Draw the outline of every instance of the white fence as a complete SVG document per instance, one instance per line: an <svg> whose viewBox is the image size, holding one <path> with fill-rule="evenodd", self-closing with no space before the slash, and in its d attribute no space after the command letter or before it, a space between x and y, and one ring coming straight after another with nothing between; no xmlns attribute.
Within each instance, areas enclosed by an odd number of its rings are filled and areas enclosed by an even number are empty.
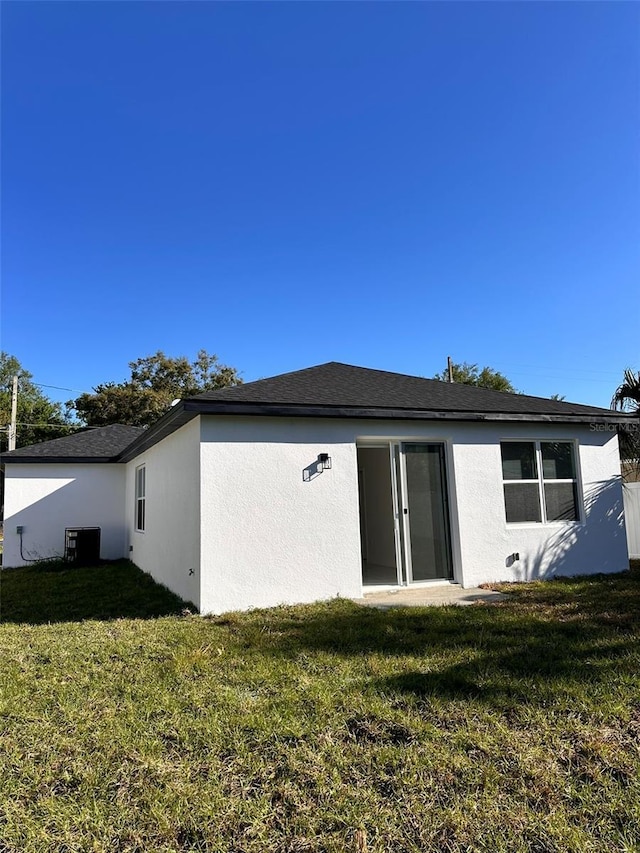
<svg viewBox="0 0 640 853"><path fill-rule="evenodd" d="M640 482L625 483L623 488L624 498L624 506L629 553L631 558L640 558Z"/></svg>

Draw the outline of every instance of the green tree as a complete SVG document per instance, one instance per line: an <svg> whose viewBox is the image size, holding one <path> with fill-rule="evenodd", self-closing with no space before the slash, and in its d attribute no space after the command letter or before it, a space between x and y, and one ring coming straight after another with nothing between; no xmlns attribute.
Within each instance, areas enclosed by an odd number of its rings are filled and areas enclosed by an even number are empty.
<svg viewBox="0 0 640 853"><path fill-rule="evenodd" d="M623 381L616 390L612 398L611 407L620 411L629 412L638 416L637 429L619 430L619 441L621 460L626 463L624 473L640 476L640 371L636 372L627 368L624 372Z"/></svg>
<svg viewBox="0 0 640 853"><path fill-rule="evenodd" d="M21 447L66 435L74 426L60 404L51 401L32 381L32 374L24 368L16 357L3 351L0 354L0 425L3 429L0 433L0 451L6 451L8 447L8 427L11 416L12 377L18 375L18 393L16 446Z"/></svg>
<svg viewBox="0 0 640 853"><path fill-rule="evenodd" d="M169 409L173 400L238 384L241 382L236 369L220 363L216 355L209 354L201 349L192 363L186 356L170 357L159 351L154 354L129 363L131 374L130 379L121 383L108 382L95 387L93 394L85 393L66 404L70 410L74 410L82 421L89 426L99 426L117 423L136 425L150 425Z"/></svg>
<svg viewBox="0 0 640 853"><path fill-rule="evenodd" d="M508 379L501 373L486 366L480 369L477 364L464 363L453 363L452 368L454 382L462 384L488 388L495 390L513 393L517 393L516 389ZM440 373L435 374L434 379L445 381L449 379L448 371L445 370Z"/></svg>

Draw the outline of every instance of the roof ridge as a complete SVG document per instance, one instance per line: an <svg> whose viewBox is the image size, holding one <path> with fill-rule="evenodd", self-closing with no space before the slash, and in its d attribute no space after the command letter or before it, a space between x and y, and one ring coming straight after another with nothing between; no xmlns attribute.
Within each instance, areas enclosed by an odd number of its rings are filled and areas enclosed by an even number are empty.
<svg viewBox="0 0 640 853"><path fill-rule="evenodd" d="M292 376L303 373L323 367L341 364L340 362L331 361L295 370L277 374L270 376L266 376L236 385L227 386L209 391L205 391L182 399L185 400L195 400L211 394L234 389L246 388L255 385L259 383ZM352 365L348 365L344 364L341 366L346 366L355 367Z"/></svg>

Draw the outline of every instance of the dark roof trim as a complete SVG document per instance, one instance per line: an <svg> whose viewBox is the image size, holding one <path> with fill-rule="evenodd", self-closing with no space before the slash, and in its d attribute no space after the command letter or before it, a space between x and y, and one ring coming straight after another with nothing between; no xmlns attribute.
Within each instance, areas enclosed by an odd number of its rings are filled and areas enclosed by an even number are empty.
<svg viewBox="0 0 640 853"><path fill-rule="evenodd" d="M77 456L59 456L55 457L45 456L21 456L13 457L3 457L0 461L3 465L12 464L30 464L34 463L43 464L74 463L86 463L117 464L122 460L117 456L113 457Z"/></svg>
<svg viewBox="0 0 640 853"><path fill-rule="evenodd" d="M128 462L164 439L197 416L198 412L186 408L183 400L168 410L165 414L127 447L118 457L119 462Z"/></svg>
<svg viewBox="0 0 640 853"><path fill-rule="evenodd" d="M197 400L192 399L183 401L185 411L206 415L229 415L285 417L319 417L353 419L385 419L466 421L483 422L493 421L575 423L616 424L629 422L630 416L614 412L610 415L594 414L558 414L473 412L455 411L430 411L424 410L323 406L239 403Z"/></svg>
<svg viewBox="0 0 640 853"><path fill-rule="evenodd" d="M489 422L532 422L578 424L616 424L629 422L634 416L613 412L609 415L596 414L592 415L581 414L555 415L467 412L441 412L417 410L321 406L243 403L189 398L177 404L122 452L117 461L128 462L162 440L198 415L338 418L347 419L398 419L428 421Z"/></svg>
<svg viewBox="0 0 640 853"><path fill-rule="evenodd" d="M301 417L356 419L396 419L426 421L479 422L499 422L615 425L638 421L634 415L613 412L609 415L595 414L545 414L495 413L347 407L298 404L264 404L228 402L190 398L178 403L138 437L118 455L110 457L72 456L24 456L20 457L2 456L2 464L111 463L127 463L162 440L199 415L224 416L258 416L296 418Z"/></svg>

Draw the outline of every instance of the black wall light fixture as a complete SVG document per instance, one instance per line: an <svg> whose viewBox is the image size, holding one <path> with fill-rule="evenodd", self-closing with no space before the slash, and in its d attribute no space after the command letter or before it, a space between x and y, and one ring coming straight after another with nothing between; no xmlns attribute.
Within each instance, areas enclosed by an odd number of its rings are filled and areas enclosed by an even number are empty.
<svg viewBox="0 0 640 853"><path fill-rule="evenodd" d="M332 465L332 460L328 453L320 453L317 458L318 466L319 470L326 470L331 469Z"/></svg>

